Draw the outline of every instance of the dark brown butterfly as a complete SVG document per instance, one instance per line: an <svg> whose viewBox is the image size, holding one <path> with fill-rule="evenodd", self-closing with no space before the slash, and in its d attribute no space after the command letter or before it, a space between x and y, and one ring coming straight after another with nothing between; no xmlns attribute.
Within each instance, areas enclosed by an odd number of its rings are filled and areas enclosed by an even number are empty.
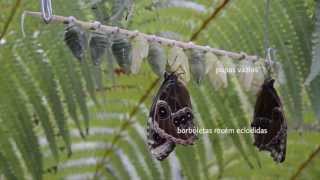
<svg viewBox="0 0 320 180"><path fill-rule="evenodd" d="M268 131L264 134L254 133L254 145L260 150L265 151L269 151L274 160L274 161L282 163L285 159L286 152L287 132L287 124L285 118L281 101L274 87L274 79L266 79L263 84L257 96L254 113L254 118L252 124L251 123L252 128L261 129L265 129Z"/></svg>
<svg viewBox="0 0 320 180"><path fill-rule="evenodd" d="M183 83L178 77L175 73L165 73L164 81L161 86L153 102L150 112L147 131L148 145L152 155L157 159L162 160L166 158L174 149L176 144L189 145L193 144L195 140L197 135L193 130L195 129L195 125L193 121L193 116L191 103L189 94L187 89ZM188 131L183 131L179 132L179 130L190 130Z"/></svg>

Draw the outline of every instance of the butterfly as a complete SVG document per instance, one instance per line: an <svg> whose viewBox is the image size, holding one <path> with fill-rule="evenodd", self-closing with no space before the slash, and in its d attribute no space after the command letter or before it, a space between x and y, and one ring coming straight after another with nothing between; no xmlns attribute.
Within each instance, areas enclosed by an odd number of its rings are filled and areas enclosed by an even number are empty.
<svg viewBox="0 0 320 180"><path fill-rule="evenodd" d="M264 134L260 133L254 133L254 144L259 150L264 151L269 151L275 162L284 162L286 154L287 134L287 123L285 118L282 104L280 99L274 87L274 81L276 80L270 78L265 80L258 93L256 102L255 106L253 122L251 123L251 127L254 128L266 129L267 132Z"/></svg>
<svg viewBox="0 0 320 180"><path fill-rule="evenodd" d="M153 101L150 112L149 117L147 131L147 136L149 149L151 152L152 156L159 160L162 160L169 156L169 155L175 148L176 144L189 145L193 144L197 137L196 133L193 131L195 128L194 118L191 105L190 96L187 89L184 84L179 78L177 74L173 73L169 73L165 72L164 80L158 91L158 92ZM179 134L179 130L190 130L188 131L181 131Z"/></svg>

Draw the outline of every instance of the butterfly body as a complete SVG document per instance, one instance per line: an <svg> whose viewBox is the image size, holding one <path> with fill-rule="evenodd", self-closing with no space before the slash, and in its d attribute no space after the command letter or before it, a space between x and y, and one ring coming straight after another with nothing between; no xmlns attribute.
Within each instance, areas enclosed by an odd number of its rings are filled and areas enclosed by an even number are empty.
<svg viewBox="0 0 320 180"><path fill-rule="evenodd" d="M271 152L271 155L276 162L284 162L286 153L287 129L287 124L285 118L281 101L276 91L273 86L275 80L271 79L266 79L263 84L258 94L255 106L254 117L253 121L251 125L252 127L257 129L259 128L268 130L265 134L254 133L254 144L259 150Z"/></svg>
<svg viewBox="0 0 320 180"><path fill-rule="evenodd" d="M172 74L165 73L164 81L161 86L154 100L150 111L147 131L148 135L148 145L152 155L159 160L165 159L174 149L176 144L189 145L193 144L196 138L196 133L190 131L183 133L179 133L179 129L182 130L190 129L195 129L195 125L193 121L193 116L191 103L189 94L185 86L175 73L170 73Z"/></svg>

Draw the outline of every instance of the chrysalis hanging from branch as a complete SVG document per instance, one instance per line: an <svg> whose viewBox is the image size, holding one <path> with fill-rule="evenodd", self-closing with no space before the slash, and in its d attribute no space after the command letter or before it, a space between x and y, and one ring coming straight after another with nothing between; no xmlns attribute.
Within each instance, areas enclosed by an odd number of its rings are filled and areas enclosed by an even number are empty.
<svg viewBox="0 0 320 180"><path fill-rule="evenodd" d="M105 54L106 50L109 46L109 44L110 44L108 35L98 32L92 32L89 44L90 48L91 58L94 65L99 65L101 62L101 57Z"/></svg>
<svg viewBox="0 0 320 180"><path fill-rule="evenodd" d="M186 82L190 81L190 72L189 67L188 58L185 54L182 48L181 48L174 46L169 49L168 58L168 71L171 72L181 73L181 76L178 77L181 78Z"/></svg>
<svg viewBox="0 0 320 180"><path fill-rule="evenodd" d="M205 55L204 60L205 58L205 74L207 74L212 70L210 69L214 68L214 64L218 61L219 61L218 57L212 53L211 52L207 52ZM214 70L215 72L215 69Z"/></svg>
<svg viewBox="0 0 320 180"><path fill-rule="evenodd" d="M137 35L139 36L135 36L131 42L132 44L132 62L130 70L131 68L131 73L136 74L139 72L140 68L144 58L148 56L149 49L149 45L147 40L141 36Z"/></svg>
<svg viewBox="0 0 320 180"><path fill-rule="evenodd" d="M225 68L222 62L220 62L216 56L209 52L205 55L205 56L207 64L205 65L208 66L205 71L208 71L208 77L210 82L216 91L217 90L221 88L225 88L228 86L227 73L220 70L224 70Z"/></svg>
<svg viewBox="0 0 320 180"><path fill-rule="evenodd" d="M71 20L67 25L65 29L64 40L66 44L69 48L74 56L80 61L82 61L85 55L86 44L87 42L86 35L84 31L79 27L75 25Z"/></svg>
<svg viewBox="0 0 320 180"><path fill-rule="evenodd" d="M140 33L138 34L142 36L145 38L149 41L161 43L163 45L171 45L179 47L185 49L197 49L205 51L209 51L216 54L216 55L223 56L228 56L233 59L239 59L243 57L243 54L235 52L231 52L219 49L197 45L194 45L190 46L190 44L186 42L184 42L180 40L172 41L175 38L166 37L152 36L144 33ZM126 29L123 29L112 26L105 25L101 25L101 26L100 30L106 33L113 33L117 32L117 34L120 34L124 36L131 37L135 35L136 33L135 31L131 31ZM93 23L91 22L87 22L79 20L75 20L75 23L88 30L92 29ZM54 16L53 21L56 22L64 22L68 21L68 17L60 16ZM25 11L25 15L36 17L41 17L41 13L37 12ZM255 61L257 58L257 56L248 55L246 58L249 60L251 60Z"/></svg>
<svg viewBox="0 0 320 180"><path fill-rule="evenodd" d="M164 75L167 62L167 58L166 57L164 48L158 43L156 42L151 42L150 45L148 55L148 60L149 64L151 67L154 73L161 77Z"/></svg>
<svg viewBox="0 0 320 180"><path fill-rule="evenodd" d="M128 39L124 35L118 34L116 34L113 38L113 42L111 47L112 49L113 54L117 62L121 69L124 73L129 74L131 73L132 57L132 48L131 44Z"/></svg>
<svg viewBox="0 0 320 180"><path fill-rule="evenodd" d="M245 91L249 91L251 88L252 82L255 74L254 69L252 62L245 59L240 62L238 67L237 69L239 82L241 86L242 86Z"/></svg>
<svg viewBox="0 0 320 180"><path fill-rule="evenodd" d="M205 74L205 69L204 52L200 50L191 49L193 50L190 50L189 57L190 69L193 80L197 83L200 84L200 83L203 79Z"/></svg>

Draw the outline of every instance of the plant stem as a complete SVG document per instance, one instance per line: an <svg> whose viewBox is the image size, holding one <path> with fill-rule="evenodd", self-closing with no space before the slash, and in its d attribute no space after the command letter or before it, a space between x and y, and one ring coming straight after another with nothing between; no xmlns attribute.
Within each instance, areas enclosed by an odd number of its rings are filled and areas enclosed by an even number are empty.
<svg viewBox="0 0 320 180"><path fill-rule="evenodd" d="M193 34L190 39L190 41L194 41L203 30L206 29L210 22L218 15L220 11L226 7L226 5L231 1L227 0L224 0L213 12L207 19L205 19L199 29L194 33Z"/></svg>
<svg viewBox="0 0 320 180"><path fill-rule="evenodd" d="M320 153L320 145L319 145L314 152L311 153L306 161L301 164L296 172L290 179L293 180L297 179L298 177L307 166L307 165L311 163L311 161L315 158L318 153Z"/></svg>
<svg viewBox="0 0 320 180"><path fill-rule="evenodd" d="M12 22L12 20L21 3L21 0L17 0L11 11L10 15L5 24L3 31L2 31L0 36L0 40L3 38L7 31L11 22Z"/></svg>
<svg viewBox="0 0 320 180"><path fill-rule="evenodd" d="M86 22L78 20L74 18L73 17L73 22L84 29L91 30L108 33L119 33L127 36L131 38L132 37L138 36L138 35L143 37L150 42L157 42L163 45L181 47L179 48L188 49L196 49L201 50L207 52L211 52L218 56L226 56L232 59L235 59L240 60L244 59L252 61L256 61L260 58L259 57L255 55L247 55L244 53L240 53L227 51L215 48L212 48L208 46L202 46L194 44L191 42L186 42L178 41L157 36L143 33L136 31L132 31L113 26L101 25L97 27L97 24L93 22ZM70 21L70 17L55 15L53 17L51 22L55 22L66 23ZM27 15L41 18L41 13L37 12L25 11L24 13Z"/></svg>

